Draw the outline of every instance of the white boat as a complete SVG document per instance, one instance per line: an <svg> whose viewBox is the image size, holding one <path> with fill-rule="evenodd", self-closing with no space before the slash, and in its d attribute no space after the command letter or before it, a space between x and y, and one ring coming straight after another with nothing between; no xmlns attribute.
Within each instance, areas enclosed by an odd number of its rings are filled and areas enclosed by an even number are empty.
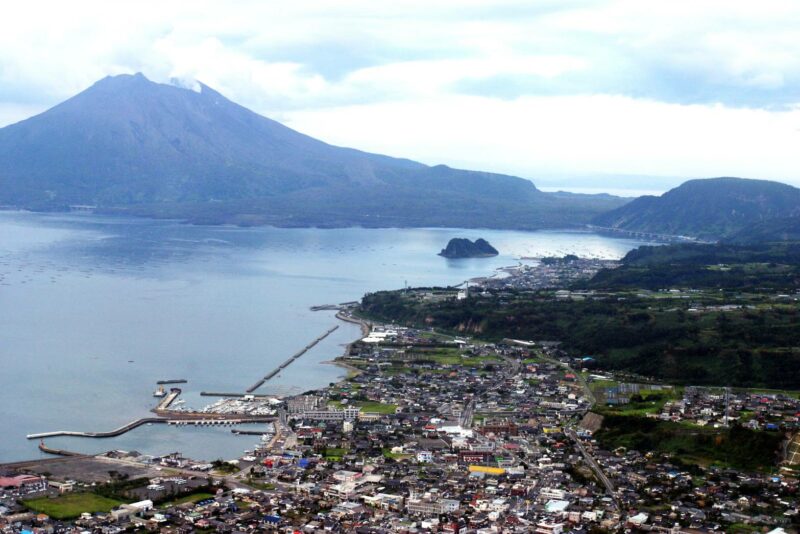
<svg viewBox="0 0 800 534"><path fill-rule="evenodd" d="M166 394L166 392L163 386L164 385L159 385L158 387L153 394L154 397L164 397Z"/></svg>

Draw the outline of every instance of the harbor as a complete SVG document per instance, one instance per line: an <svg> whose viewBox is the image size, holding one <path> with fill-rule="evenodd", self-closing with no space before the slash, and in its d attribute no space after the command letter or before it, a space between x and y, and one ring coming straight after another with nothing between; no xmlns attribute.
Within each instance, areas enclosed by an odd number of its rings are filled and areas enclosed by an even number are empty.
<svg viewBox="0 0 800 534"><path fill-rule="evenodd" d="M257 389L295 361L340 327L335 325L313 340L252 386L244 393L201 392L200 396L214 396L223 398L200 410L177 409L173 407L185 401L177 401L182 393L182 388L173 387L167 393L163 386L169 384L184 384L189 382L185 379L169 380L159 380L153 396L160 399L152 411L158 417L142 417L110 431L76 431L62 430L27 434L26 438L30 440L57 437L108 438L122 435L144 425L165 423L174 426L213 426L258 423L271 423L277 419L273 405L279 402L275 396L251 394ZM249 431L233 428L232 433L260 435L271 433L264 431ZM49 449L40 444L40 451L51 453ZM54 449L52 454L62 454Z"/></svg>
<svg viewBox="0 0 800 534"><path fill-rule="evenodd" d="M276 426L280 421L276 408L281 403L281 396L252 393L261 387L338 329L340 325L335 325L318 336L254 384L243 393L231 392L200 391L200 397L220 397L217 401L200 409L183 408L184 400L178 399L184 391L178 387L165 388L166 385L187 384L187 379L166 379L157 381L153 397L159 399L152 411L156 417L142 417L109 431L83 431L61 430L27 434L27 440L40 439L39 451L57 456L66 456L78 453L47 447L44 443L44 438L70 437L89 438L111 438L123 435L144 425L165 424L175 427L187 426L208 427L243 425L258 423L266 423L268 427L255 429L232 428L230 432L236 435L270 436L277 437ZM316 309L330 311L337 310L336 318L342 321L358 324L363 332L368 330L369 324L350 315L346 307L336 306L320 306Z"/></svg>
<svg viewBox="0 0 800 534"><path fill-rule="evenodd" d="M609 250L613 258L627 251L617 240L573 233L482 233L491 242L503 243L508 255L476 262L465 262L457 269L431 252L427 243L449 240L451 230L386 230L342 229L304 232L287 229L223 229L158 222L145 226L124 220L92 222L97 233L115 237L99 241L85 233L84 220L50 220L38 214L4 212L4 238L14 227L34 241L57 227L65 235L64 249L43 249L35 260L8 247L0 271L4 284L3 307L17 336L7 336L3 350L8 376L38 376L42 394L30 395L29 387L20 381L7 383L2 397L8 404L25 397L27 408L6 414L7 437L0 448L0 461L17 461L39 453L35 442L25 440L25 434L54 430L109 430L148 413L161 399L151 397L159 380L188 379L180 398L204 407L199 391L246 394L245 389L337 322L341 327L295 363L253 393L292 395L333 382L346 373L332 365L316 365L340 355L346 343L359 337L357 323L338 323L332 310L310 312L310 306L342 303L391 283L400 287L407 278L411 285L454 284L509 264L511 256L547 255L560 249L588 257ZM113 447L154 453L175 428L153 424L114 439ZM225 456L242 448L236 439L222 440L212 431L205 440L183 440L181 450L193 455ZM187 257L163 256L175 237L205 244L203 248L187 247ZM33 327L43 321L51 325L47 344L35 347L26 341L42 333ZM62 438L48 445L81 451L80 438ZM181 332L192 332L191 336L171 334L167 321L179 320ZM72 340L108 340L100 345L70 346ZM79 283L87 298L75 299L72 283ZM257 277L242 271L242 265L260 266ZM107 338L116 329L135 342ZM118 294L139 294L142 299L115 299ZM98 317L96 302L105 302L107 312ZM207 272L212 265L215 276L189 276ZM175 278L164 278L162 268L168 268ZM120 256L122 246L131 254ZM173 385L164 383L165 395Z"/></svg>

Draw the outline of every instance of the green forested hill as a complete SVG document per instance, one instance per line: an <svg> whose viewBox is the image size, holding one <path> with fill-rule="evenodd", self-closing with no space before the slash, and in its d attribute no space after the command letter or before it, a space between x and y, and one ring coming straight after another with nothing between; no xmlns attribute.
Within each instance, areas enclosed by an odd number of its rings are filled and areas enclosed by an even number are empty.
<svg viewBox="0 0 800 534"><path fill-rule="evenodd" d="M374 319L435 328L458 334L499 341L505 338L560 341L564 349L575 356L592 355L602 368L627 371L675 383L800 389L800 243L783 243L774 245L681 245L643 248L630 252L619 269L602 271L580 288L590 290L573 299L560 298L550 291L497 290L463 299L427 298L426 291L380 292L364 296L360 311Z"/></svg>
<svg viewBox="0 0 800 534"><path fill-rule="evenodd" d="M800 215L800 189L778 182L736 178L715 178L709 179L690 180L658 197L652 196L640 197L621 207L595 217L592 224L603 227L662 234L691 236L714 240L730 236L743 229L772 219Z"/></svg>

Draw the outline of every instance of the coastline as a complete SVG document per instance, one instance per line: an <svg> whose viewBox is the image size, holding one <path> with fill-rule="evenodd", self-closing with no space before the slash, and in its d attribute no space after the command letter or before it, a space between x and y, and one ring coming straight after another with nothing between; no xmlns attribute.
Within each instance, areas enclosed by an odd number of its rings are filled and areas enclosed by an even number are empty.
<svg viewBox="0 0 800 534"><path fill-rule="evenodd" d="M345 313L343 309L340 309L335 315L336 318L342 321L351 323L358 324L361 328L362 337L368 335L372 324L371 322L361 319Z"/></svg>
<svg viewBox="0 0 800 534"><path fill-rule="evenodd" d="M347 370L349 373L338 382L344 381L351 377L362 373L362 370L343 361L342 358L349 354L352 344L369 334L372 323L345 313L344 309L339 309L335 315L336 319L346 322L359 325L361 330L361 336L346 345L342 354L334 359L320 362L322 364L333 365Z"/></svg>
<svg viewBox="0 0 800 534"><path fill-rule="evenodd" d="M345 369L349 371L348 375L340 380L340 382L346 380L352 376L355 376L362 373L360 369L356 367L346 363L339 360L328 360L326 361L319 362L320 364L333 365ZM321 388L324 389L328 386Z"/></svg>

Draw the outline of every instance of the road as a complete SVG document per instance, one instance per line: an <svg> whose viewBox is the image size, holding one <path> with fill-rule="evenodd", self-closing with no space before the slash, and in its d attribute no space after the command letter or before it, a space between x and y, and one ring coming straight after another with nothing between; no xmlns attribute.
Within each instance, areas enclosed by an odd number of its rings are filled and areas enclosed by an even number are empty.
<svg viewBox="0 0 800 534"><path fill-rule="evenodd" d="M471 398L466 405L462 413L460 420L460 426L465 429L471 428L473 422L474 416L475 404L475 399Z"/></svg>
<svg viewBox="0 0 800 534"><path fill-rule="evenodd" d="M566 427L565 432L574 442L588 464L605 488L607 493L611 496L617 509L620 510L620 506L616 496L615 488L603 471L601 467L591 454L586 449L574 430Z"/></svg>

